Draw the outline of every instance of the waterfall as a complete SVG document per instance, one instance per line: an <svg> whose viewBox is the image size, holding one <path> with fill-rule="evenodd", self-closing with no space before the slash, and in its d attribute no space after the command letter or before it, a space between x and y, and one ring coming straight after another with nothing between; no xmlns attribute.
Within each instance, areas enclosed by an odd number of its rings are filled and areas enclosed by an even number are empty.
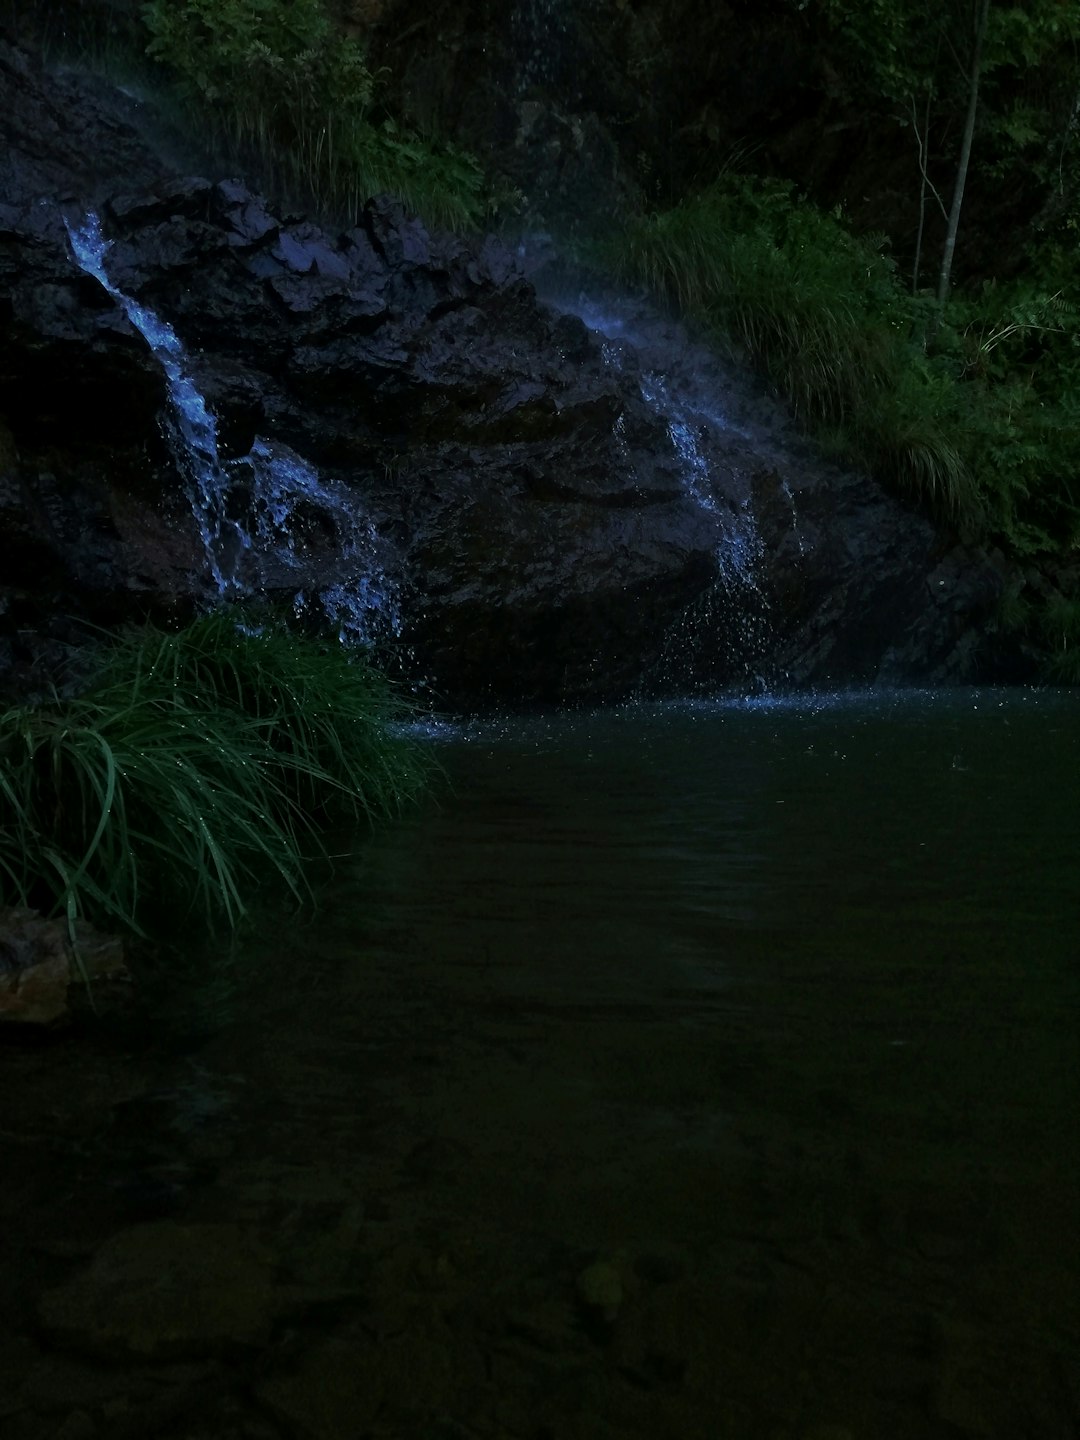
<svg viewBox="0 0 1080 1440"><path fill-rule="evenodd" d="M358 512L356 496L344 486L322 477L313 466L284 446L257 436L246 456L223 461L218 449L216 420L192 377L182 342L168 323L113 284L104 263L113 243L103 236L98 216L91 211L80 224L65 223L76 262L116 300L133 327L143 336L164 374L169 404L162 421L164 435L186 490L210 574L220 598L242 598L266 589L268 576L275 590L293 590L293 609L299 614L313 609L336 630L341 643L366 645L400 632L401 620L397 590L378 564L379 539L371 521ZM311 569L306 543L313 513L332 525L335 538L335 574L313 588L301 582ZM261 587L254 585L251 571L261 572Z"/></svg>
<svg viewBox="0 0 1080 1440"><path fill-rule="evenodd" d="M724 497L718 500L704 440L710 429L720 431L733 429L723 416L694 402L694 397L674 398L661 375L646 371L640 379L641 398L664 423L678 463L685 492L697 505L717 518L720 532L714 553L717 575L711 588L683 615L669 633L661 664L666 674L692 673L696 654L708 640L715 651L717 638L721 637L725 666L764 688L773 633L768 595L759 571L765 548L748 491L736 507Z"/></svg>
<svg viewBox="0 0 1080 1440"><path fill-rule="evenodd" d="M239 531L224 520L224 503L229 481L218 455L215 420L185 367L183 348L173 328L113 285L105 269L105 257L112 244L102 234L98 216L91 211L79 227L65 221L74 256L84 272L92 276L117 300L132 326L144 337L165 376L170 405L164 424L171 452L185 480L208 563L220 595L224 595L234 588L234 581L223 572L221 562L226 545L222 528Z"/></svg>
<svg viewBox="0 0 1080 1440"><path fill-rule="evenodd" d="M678 686L712 673L707 652L727 675L741 675L764 687L775 636L766 579L764 545L755 512L748 465L741 477L717 476L716 456L733 453L732 438L751 448L750 438L724 412L706 379L687 371L685 364L672 364L677 352L664 353L672 338L649 333L658 327L623 297L586 291L567 293L567 286L583 279L571 264L553 279L543 271L555 259L554 276L561 272L552 238L546 231L524 233L517 249L526 273L556 311L577 315L600 339L602 356L609 367L637 383L642 401L664 426L687 498L708 516L716 532L714 585L673 627L665 653L663 679ZM521 145L544 108L588 109L574 81L581 57L575 47L573 15L562 0L517 0L512 12L519 67L514 88L521 116Z"/></svg>
<svg viewBox="0 0 1080 1440"><path fill-rule="evenodd" d="M697 662L704 651L720 659L727 674L740 675L760 689L767 686L773 635L770 600L763 576L764 544L754 511L753 498L746 478L733 484L731 474L723 488L718 484L709 450L725 439L747 440L746 432L728 415L710 385L692 374L676 378L658 366L662 349L630 305L610 300L602 306L584 294L547 297L557 310L577 315L600 339L604 365L623 376L636 371L640 399L665 427L685 495L710 517L716 532L714 584L672 625L662 655L659 680L678 685L693 684L696 669L710 670ZM794 516L794 498L786 487Z"/></svg>

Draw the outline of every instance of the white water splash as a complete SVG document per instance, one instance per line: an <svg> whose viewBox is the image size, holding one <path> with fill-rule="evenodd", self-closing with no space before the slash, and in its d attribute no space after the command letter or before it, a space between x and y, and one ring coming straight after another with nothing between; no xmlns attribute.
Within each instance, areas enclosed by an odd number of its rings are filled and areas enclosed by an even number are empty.
<svg viewBox="0 0 1080 1440"><path fill-rule="evenodd" d="M402 626L399 595L378 562L379 538L372 520L357 515L355 495L346 487L323 478L314 466L288 449L257 436L246 462L251 466L251 542L261 553L272 551L283 564L298 570L306 568L304 509L333 520L341 558L350 562L351 579L321 586L312 597L342 644L373 644L380 636L399 636ZM303 589L294 596L294 610L301 614L310 603ZM245 462L228 462L235 467Z"/></svg>

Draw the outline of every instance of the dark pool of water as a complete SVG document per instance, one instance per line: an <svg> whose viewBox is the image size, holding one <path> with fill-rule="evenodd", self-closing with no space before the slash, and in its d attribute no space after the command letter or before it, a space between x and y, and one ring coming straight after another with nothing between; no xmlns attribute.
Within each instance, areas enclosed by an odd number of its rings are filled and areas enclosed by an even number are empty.
<svg viewBox="0 0 1080 1440"><path fill-rule="evenodd" d="M778 1440L983 1436L1063 1440L1080 1434L1080 709L1075 694L959 691L660 706L433 728L448 782L434 802L338 865L316 920L262 926L229 962L163 991L168 1007L146 1028L4 1054L7 1174L0 1210L10 1247L0 1366L9 1420L34 1440L77 1410L104 1433L120 1413L143 1417L172 1397L165 1433L187 1436L696 1437ZM171 1266L194 1245L220 1273L222 1248L256 1246L251 1266L219 1288L258 1291L264 1311L232 1340L196 1317L178 1339L161 1317L177 1297L116 1317L100 1293L141 1275L131 1236ZM212 1278L194 1279L200 1306L221 1309ZM131 1335L168 1330L144 1355Z"/></svg>

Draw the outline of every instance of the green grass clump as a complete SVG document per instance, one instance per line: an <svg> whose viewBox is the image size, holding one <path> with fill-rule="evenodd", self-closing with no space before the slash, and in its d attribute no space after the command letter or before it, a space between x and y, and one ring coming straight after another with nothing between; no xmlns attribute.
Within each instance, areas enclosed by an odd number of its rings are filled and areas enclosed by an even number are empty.
<svg viewBox="0 0 1080 1440"><path fill-rule="evenodd" d="M307 893L304 864L323 853L322 828L334 816L370 822L396 812L421 791L430 768L420 750L393 729L404 710L384 679L360 658L271 626L254 633L225 612L200 619L178 634L149 626L124 633L107 648L92 679L78 697L15 707L0 717L0 893L2 900L143 932L155 918L179 908L205 925L235 925L245 913L246 899L260 882L275 876L298 901Z"/></svg>
<svg viewBox="0 0 1080 1440"><path fill-rule="evenodd" d="M422 136L378 114L378 77L369 70L363 48L334 27L319 0L152 0L141 9L149 37L148 54L165 68L194 119L239 158L253 157L268 180L302 195L319 209L352 223L365 201L376 193L391 192L432 224L460 230L477 228L502 198L494 195L476 158L452 145Z"/></svg>

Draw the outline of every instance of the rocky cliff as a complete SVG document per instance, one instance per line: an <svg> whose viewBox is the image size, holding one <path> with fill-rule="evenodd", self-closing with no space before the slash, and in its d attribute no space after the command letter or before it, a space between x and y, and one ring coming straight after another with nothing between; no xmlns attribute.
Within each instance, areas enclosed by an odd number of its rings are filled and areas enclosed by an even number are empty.
<svg viewBox="0 0 1080 1440"><path fill-rule="evenodd" d="M391 202L374 201L346 235L278 211L234 178L182 176L144 141L138 105L96 82L51 74L11 45L0 46L0 542L0 662L9 677L72 633L68 616L110 623L141 614L183 614L213 599L215 587L184 472L162 429L169 405L163 371L118 301L75 262L66 226L96 208L110 242L109 281L174 327L194 379L216 414L233 516L258 503L249 474L260 444L317 466L321 485L292 498L286 519L261 527L264 545L233 559L236 587L285 601L358 584L355 533L368 534L367 562L398 595L403 622L396 649L443 696L456 702L561 702L622 696L636 689L745 683L748 675L804 683L978 679L995 662L981 641L1000 586L994 564L951 543L869 480L816 461L775 408L648 308L603 296L583 304L581 278L548 272L542 301L520 257L498 242L433 235Z"/></svg>

